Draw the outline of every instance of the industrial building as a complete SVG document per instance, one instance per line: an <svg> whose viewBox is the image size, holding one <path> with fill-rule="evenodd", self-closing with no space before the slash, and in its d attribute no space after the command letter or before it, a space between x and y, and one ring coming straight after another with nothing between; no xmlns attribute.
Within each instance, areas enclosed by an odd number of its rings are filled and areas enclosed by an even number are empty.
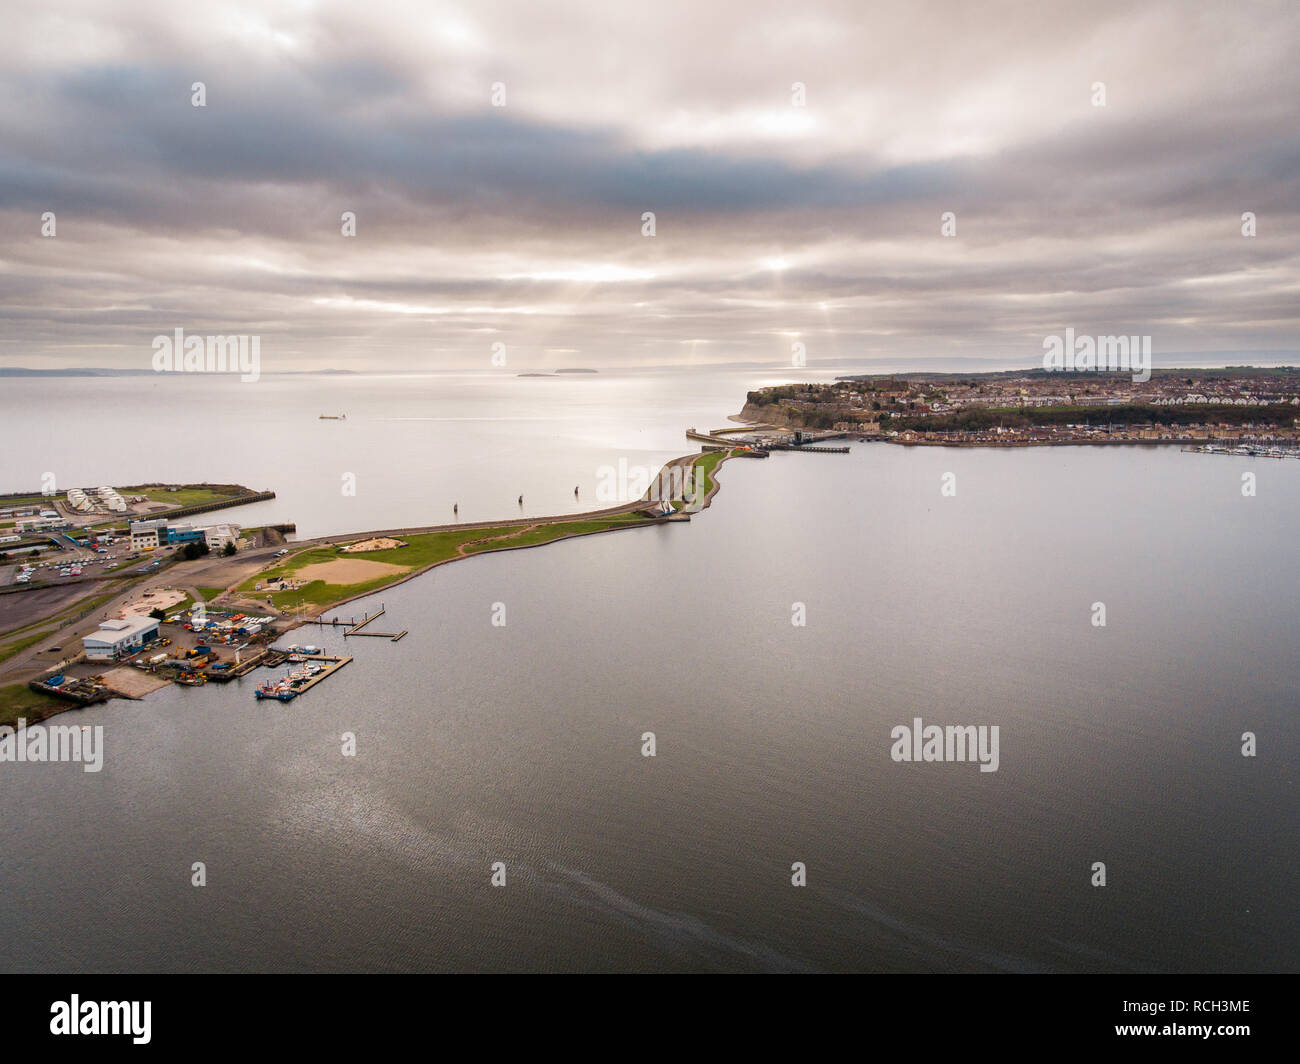
<svg viewBox="0 0 1300 1064"><path fill-rule="evenodd" d="M187 523L172 524L163 519L152 519L132 522L130 528L132 550L151 550L162 545L181 545L191 542L204 542L211 550L218 550L238 541L241 526L225 523L208 526L197 526Z"/></svg>
<svg viewBox="0 0 1300 1064"><path fill-rule="evenodd" d="M159 620L149 617L134 617L129 619L110 620L101 622L98 631L83 638L85 653L87 660L113 660L136 650L157 638L159 629Z"/></svg>
<svg viewBox="0 0 1300 1064"><path fill-rule="evenodd" d="M115 489L110 486L102 486L95 490L102 505L111 512L126 512L126 502Z"/></svg>
<svg viewBox="0 0 1300 1064"><path fill-rule="evenodd" d="M204 529L196 527L190 524L175 524L166 526L166 542L170 545L205 541ZM163 534L160 529L159 536Z"/></svg>
<svg viewBox="0 0 1300 1064"><path fill-rule="evenodd" d="M35 517L20 518L16 520L15 527L18 532L35 532L67 528L70 524L67 520L56 513L48 512Z"/></svg>
<svg viewBox="0 0 1300 1064"><path fill-rule="evenodd" d="M151 550L166 542L168 523L163 519L152 519L132 522L130 526L130 541L132 550Z"/></svg>

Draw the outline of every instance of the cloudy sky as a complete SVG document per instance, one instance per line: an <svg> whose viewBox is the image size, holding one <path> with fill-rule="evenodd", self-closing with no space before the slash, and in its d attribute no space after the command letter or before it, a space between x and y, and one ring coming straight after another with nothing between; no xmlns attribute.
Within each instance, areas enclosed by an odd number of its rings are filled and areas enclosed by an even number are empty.
<svg viewBox="0 0 1300 1064"><path fill-rule="evenodd" d="M792 342L804 343L809 366L927 358L938 368L974 359L1038 364L1046 334L1151 334L1157 365L1175 353L1256 352L1297 359L1300 290L1300 3L1280 2L797 3L729 0L650 3L216 2L0 4L0 366L148 368L153 336L173 331L260 334L264 369L485 368L500 341L513 368L754 362L789 366ZM343 211L356 212L356 237L341 235ZM1255 212L1256 237L1241 235L1245 211ZM954 212L956 235L941 235L943 212ZM193 107L193 83L203 82L207 106ZM44 213L55 213L56 236L42 236ZM643 235L643 213L654 212L655 235Z"/></svg>

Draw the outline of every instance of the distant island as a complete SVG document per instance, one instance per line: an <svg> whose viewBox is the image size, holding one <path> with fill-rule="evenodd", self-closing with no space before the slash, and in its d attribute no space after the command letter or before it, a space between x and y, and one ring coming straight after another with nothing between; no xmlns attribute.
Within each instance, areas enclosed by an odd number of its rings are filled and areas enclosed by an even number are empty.
<svg viewBox="0 0 1300 1064"><path fill-rule="evenodd" d="M595 369L579 368L563 368L548 372L536 372L520 373L516 375L519 377L551 377L560 375L581 374L595 374L599 372Z"/></svg>

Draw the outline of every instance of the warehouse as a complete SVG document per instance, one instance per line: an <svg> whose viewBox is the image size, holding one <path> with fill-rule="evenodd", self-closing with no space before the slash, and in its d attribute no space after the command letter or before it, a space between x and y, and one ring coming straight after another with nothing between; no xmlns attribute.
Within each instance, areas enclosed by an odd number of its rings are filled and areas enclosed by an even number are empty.
<svg viewBox="0 0 1300 1064"><path fill-rule="evenodd" d="M90 660L112 660L138 649L158 636L159 620L148 617L136 617L126 620L108 620L101 623L97 632L83 638L86 658Z"/></svg>

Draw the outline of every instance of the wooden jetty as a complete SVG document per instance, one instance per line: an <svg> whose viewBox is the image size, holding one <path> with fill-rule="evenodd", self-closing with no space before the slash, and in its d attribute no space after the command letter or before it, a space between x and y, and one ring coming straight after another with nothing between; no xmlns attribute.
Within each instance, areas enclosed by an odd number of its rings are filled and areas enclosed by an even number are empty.
<svg viewBox="0 0 1300 1064"><path fill-rule="evenodd" d="M276 667L284 663L287 659L287 655L274 649L266 648L259 653L243 658L239 664L227 669L217 671L207 670L207 678L209 682L223 683L243 677L256 668L263 666Z"/></svg>
<svg viewBox="0 0 1300 1064"><path fill-rule="evenodd" d="M832 447L792 443L788 444L780 443L768 445L770 450L798 452L833 453L850 453L850 448L846 446L842 447Z"/></svg>
<svg viewBox="0 0 1300 1064"><path fill-rule="evenodd" d="M266 685L260 685L254 695L259 700L277 700L283 702L291 701L335 673L353 660L351 656L340 656L321 654L301 654L302 659L310 661L328 662L329 664L318 673L284 694L269 693L265 688L273 686L269 680Z"/></svg>
<svg viewBox="0 0 1300 1064"><path fill-rule="evenodd" d="M363 631L361 630L386 612L385 608L382 603L380 609L374 614L368 613L358 622L354 617L344 622L336 618L328 620L322 617L317 617L313 623L323 626L344 627L344 637L355 636L361 636L381 638L387 638L395 642L401 639L409 632L405 629L397 633L387 632Z"/></svg>

